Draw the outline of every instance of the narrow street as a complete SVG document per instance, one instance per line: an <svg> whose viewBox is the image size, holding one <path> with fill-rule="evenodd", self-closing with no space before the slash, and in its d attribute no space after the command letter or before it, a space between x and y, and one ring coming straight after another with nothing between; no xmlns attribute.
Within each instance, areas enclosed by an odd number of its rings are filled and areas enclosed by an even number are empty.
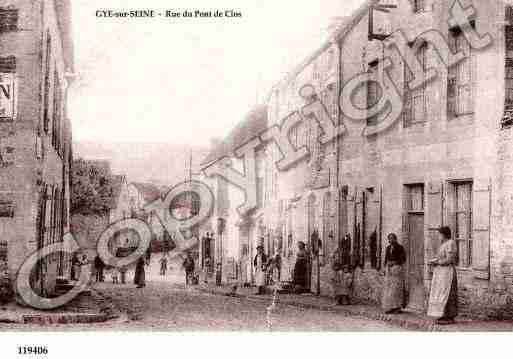
<svg viewBox="0 0 513 359"><path fill-rule="evenodd" d="M95 288L125 313L119 320L106 324L107 329L124 330L130 329L137 330L147 329L158 330L200 330L215 331L226 330L261 331L268 330L267 321L267 308L270 303L253 301L246 299L226 297L201 293L193 289L187 289L181 284L154 281L148 283L147 288L137 289L132 285L120 286L104 283ZM278 331L294 330L299 331L318 331L322 330L337 331L390 331L394 328L379 322L375 322L361 318L349 318L342 315L330 312L310 309L306 310L290 306L278 305L272 316L272 329Z"/></svg>
<svg viewBox="0 0 513 359"><path fill-rule="evenodd" d="M103 323L41 326L14 324L0 324L1 330L73 331L124 330L191 331L268 331L267 316L267 308L271 303L240 298L222 296L204 293L194 288L187 288L181 283L176 283L177 275L168 276L165 281L151 276L145 288L139 289L131 283L124 285L107 282L94 285L94 290L108 302L113 303L120 317ZM401 330L384 323L357 317L349 317L333 312L311 309L304 309L284 304L278 304L272 316L272 331L382 331Z"/></svg>

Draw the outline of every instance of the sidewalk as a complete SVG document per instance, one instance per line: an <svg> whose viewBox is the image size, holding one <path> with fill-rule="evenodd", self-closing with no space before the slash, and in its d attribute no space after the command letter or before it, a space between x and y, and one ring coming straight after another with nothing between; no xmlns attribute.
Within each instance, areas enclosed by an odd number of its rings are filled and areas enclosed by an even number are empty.
<svg viewBox="0 0 513 359"><path fill-rule="evenodd" d="M88 290L80 294L73 300L64 306L60 308L45 311L19 305L15 303L10 303L0 307L0 323L15 324L28 324L45 326L55 324L86 324L104 322L116 318L115 311L111 303L107 301L94 290Z"/></svg>
<svg viewBox="0 0 513 359"><path fill-rule="evenodd" d="M332 299L325 297L319 297L312 294L278 294L277 301L277 305L289 305L299 307L306 309L314 309L326 311L332 311L342 315L363 317L372 320L383 321L395 326L405 329L416 331L439 332L513 332L513 322L507 321L478 321L465 318L457 318L457 324L446 326L437 325L427 316L411 312L407 312L400 314L391 315L383 313L380 308L375 306L358 304L346 306L341 306L335 305ZM227 286L217 287L213 285L207 285L203 284L195 288L199 291L206 293L217 295L233 296L250 300L265 301L271 303L273 296L269 294L263 295L255 295L255 288L238 288L234 294L232 286Z"/></svg>

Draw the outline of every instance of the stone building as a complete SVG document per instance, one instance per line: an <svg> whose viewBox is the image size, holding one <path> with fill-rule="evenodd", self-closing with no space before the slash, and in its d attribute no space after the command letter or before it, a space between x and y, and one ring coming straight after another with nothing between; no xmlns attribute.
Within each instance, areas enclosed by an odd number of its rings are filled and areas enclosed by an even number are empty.
<svg viewBox="0 0 513 359"><path fill-rule="evenodd" d="M249 141L257 134L265 130L268 125L268 110L266 105L260 105L254 107L223 140L213 141L210 152L201 163L201 169L204 173L197 178L209 186L214 197L214 206L212 216L202 227L200 231L200 268L210 274L221 273L221 280L225 282L237 279L244 283L252 283L252 259L256 253L254 245L263 234L258 225L258 217L262 215L265 189L264 176L266 163L264 149L258 147L256 157L257 185L257 208L250 213L241 216L237 208L244 203L244 193L242 189L227 182L225 178L218 176L208 176L204 174L212 166L220 163L223 167L230 166L240 173L244 173L244 162L234 154L235 150ZM210 269L205 265L210 263ZM211 234L208 238L205 233Z"/></svg>
<svg viewBox="0 0 513 359"><path fill-rule="evenodd" d="M393 100L391 107L375 115L369 113L364 121L353 121L343 113L341 119L346 129L340 140L338 211L339 234L350 233L352 240L352 259L356 268L356 295L362 299L379 303L383 280L381 270L387 234L393 232L398 234L407 251L406 277L409 309L420 311L426 309L432 271L427 263L436 253L438 246L436 230L441 225L449 225L459 247L458 279L462 313L492 317L507 317L512 315L510 306L512 286L508 245L512 237L508 224L510 200L507 145L510 139L504 118L507 77L507 54L505 47L509 29L505 2L497 1L398 1L387 13L375 8L339 36L337 41L341 50L341 83L345 84L362 72L369 73L373 79L381 78L387 92L394 86L402 99L402 111L395 117ZM376 82L367 82L355 99L371 108L379 99ZM468 11L468 28L460 27L455 20L458 8L470 9L471 5L475 11ZM464 54L461 60L450 66L459 51ZM415 58L420 65L420 74L414 75ZM389 60L392 64L385 70L382 64ZM420 79L425 81L416 87L412 84ZM468 33L477 33L474 43ZM431 68L437 71L430 81ZM359 54L348 59L344 54Z"/></svg>
<svg viewBox="0 0 513 359"><path fill-rule="evenodd" d="M427 264L439 247L436 231L442 224L450 227L459 247L458 275L461 313L469 315L496 318L513 318L513 258L511 254L513 233L512 116L512 67L513 11L509 1L433 0L413 1L407 0L385 1L370 0L366 2L338 26L328 41L272 89L267 105L269 124L278 124L297 110L304 119L287 134L296 149L307 146L310 156L284 171L277 170L275 164L282 156L271 143L263 141L257 179L262 180L262 207L241 219L239 261L245 263L254 255L256 245L263 244L268 254L278 251L283 257L282 280L291 279L297 240L308 244L311 261L310 291L324 295L331 295L329 259L340 238L348 234L351 238L350 258L355 269L355 297L363 301L379 304L383 285L383 264L387 233L396 233L407 250L406 276L408 309L425 312L431 279L431 269ZM343 128L337 141L323 145L318 142L320 128L304 114L305 105L320 98L328 115ZM247 272L253 271L250 260Z"/></svg>
<svg viewBox="0 0 513 359"><path fill-rule="evenodd" d="M2 245L8 249L4 255L11 280L15 279L19 268L29 254L49 244L61 241L63 235L69 228L69 209L70 191L69 180L71 156L71 127L66 106L67 91L73 71L73 47L71 29L71 4L68 0L42 1L14 0L1 0L0 5L0 154L0 233ZM34 275L34 285L37 292L52 294L57 276L67 276L69 257L61 255L54 255L42 260Z"/></svg>

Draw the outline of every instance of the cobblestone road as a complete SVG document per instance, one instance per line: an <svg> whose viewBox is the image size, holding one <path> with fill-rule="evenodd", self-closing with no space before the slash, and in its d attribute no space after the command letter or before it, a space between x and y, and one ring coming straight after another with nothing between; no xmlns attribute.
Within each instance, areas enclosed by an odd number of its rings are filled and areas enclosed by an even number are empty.
<svg viewBox="0 0 513 359"><path fill-rule="evenodd" d="M125 287L108 285L103 285L97 288L127 314L126 318L111 324L117 329L187 330L241 330L245 331L258 330L268 330L266 309L270 303L258 301L199 293L193 289L186 289L181 285L159 282L153 282L143 289L137 289L130 286ZM305 310L290 306L278 305L272 317L273 330L324 330L339 331L343 330L358 331L388 331L394 329L382 323L360 318L350 318L334 313L317 310Z"/></svg>
<svg viewBox="0 0 513 359"><path fill-rule="evenodd" d="M127 330L201 331L268 331L266 309L270 303L201 293L194 289L185 289L183 285L160 281L151 281L144 289L138 289L132 284L123 285L99 284L94 289L103 296L105 300L114 304L121 314L119 318L106 323L67 326L59 325L48 327L31 327L23 325L0 326L0 331L7 329L28 330ZM307 310L285 305L278 305L272 317L273 331L316 331L320 330L339 331L387 331L398 330L383 323L360 318L351 318L335 313L311 309Z"/></svg>

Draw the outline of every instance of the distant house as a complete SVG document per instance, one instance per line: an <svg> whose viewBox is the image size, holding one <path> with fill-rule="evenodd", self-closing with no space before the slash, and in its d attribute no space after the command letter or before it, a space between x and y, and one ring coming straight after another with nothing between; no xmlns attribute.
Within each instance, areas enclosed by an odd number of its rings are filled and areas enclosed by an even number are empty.
<svg viewBox="0 0 513 359"><path fill-rule="evenodd" d="M122 175L113 175L112 178L112 195L110 203L110 209L109 218L111 223L114 223L115 221L128 218L130 215L130 206L128 186L126 176Z"/></svg>
<svg viewBox="0 0 513 359"><path fill-rule="evenodd" d="M103 231L111 224L123 219L129 218L131 213L128 190L128 184L125 175L112 175L107 161L86 161L87 165L98 171L101 179L106 181L110 188L105 199L106 207L103 211L95 211L87 208L83 208L72 214L72 232L83 250L87 254L90 259L97 255L97 243ZM111 245L118 247L127 244L129 245L133 243L137 244L137 240L130 232L117 234Z"/></svg>
<svg viewBox="0 0 513 359"><path fill-rule="evenodd" d="M161 191L158 186L148 183L133 182L128 185L128 191L130 207L132 211L138 212L143 210L146 205L157 199L161 196Z"/></svg>

